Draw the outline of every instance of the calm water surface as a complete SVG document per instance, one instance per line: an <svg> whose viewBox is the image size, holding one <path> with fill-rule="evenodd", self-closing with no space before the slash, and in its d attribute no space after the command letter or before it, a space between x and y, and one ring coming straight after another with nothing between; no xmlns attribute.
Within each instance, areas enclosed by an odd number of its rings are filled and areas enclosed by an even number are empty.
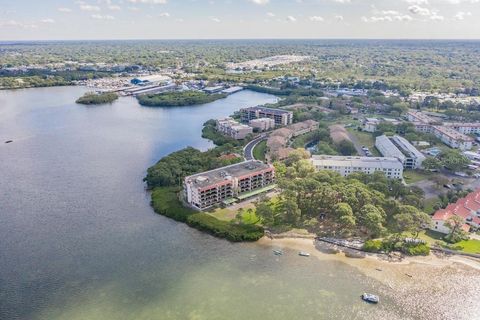
<svg viewBox="0 0 480 320"><path fill-rule="evenodd" d="M271 250L254 244L233 244L201 233L154 213L149 206L149 197L142 182L146 169L164 155L186 146L205 149L212 145L200 137L202 124L207 119L230 115L238 108L276 101L274 96L245 91L206 105L176 108L147 108L139 106L134 98L122 98L111 105L88 107L72 103L86 89L76 87L0 91L0 319L223 319L395 319L418 318L413 311L408 313L387 296L378 307L360 302L359 294L365 291L381 292L389 290L345 264L298 257L294 251L280 257L273 256ZM10 144L3 144L8 139L15 140Z"/></svg>

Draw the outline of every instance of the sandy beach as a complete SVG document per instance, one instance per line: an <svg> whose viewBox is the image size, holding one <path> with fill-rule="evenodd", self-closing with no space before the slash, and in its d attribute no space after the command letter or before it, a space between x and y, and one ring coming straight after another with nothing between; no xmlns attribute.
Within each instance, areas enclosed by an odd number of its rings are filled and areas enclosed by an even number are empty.
<svg viewBox="0 0 480 320"><path fill-rule="evenodd" d="M473 293L480 293L480 261L460 256L447 256L431 254L425 257L405 257L401 259L389 259L386 255L366 254L356 258L347 257L344 252L332 253L328 244L311 239L291 238L272 239L265 237L258 241L258 245L279 249L291 250L309 252L311 256L320 260L336 261L347 264L356 268L367 276L381 283L383 288L379 287L376 293L394 299L405 308L417 310L414 313L423 314L430 314L433 318L432 310L435 310L435 319L475 319L471 311L480 312L480 304ZM465 308L459 313L454 297L464 296L463 300Z"/></svg>

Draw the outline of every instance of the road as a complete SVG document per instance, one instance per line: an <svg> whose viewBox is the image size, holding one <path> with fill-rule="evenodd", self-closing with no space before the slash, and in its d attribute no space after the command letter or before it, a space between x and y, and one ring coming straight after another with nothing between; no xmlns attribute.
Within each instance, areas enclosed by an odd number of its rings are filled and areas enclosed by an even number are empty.
<svg viewBox="0 0 480 320"><path fill-rule="evenodd" d="M267 139L267 135L265 134L263 134L251 141L245 146L243 151L245 160L247 161L252 160L254 160L253 151L256 145L260 142Z"/></svg>
<svg viewBox="0 0 480 320"><path fill-rule="evenodd" d="M357 152L360 156L366 156L365 152L362 148L362 146L358 140L356 136L347 130L347 134L351 141L354 145L355 148Z"/></svg>

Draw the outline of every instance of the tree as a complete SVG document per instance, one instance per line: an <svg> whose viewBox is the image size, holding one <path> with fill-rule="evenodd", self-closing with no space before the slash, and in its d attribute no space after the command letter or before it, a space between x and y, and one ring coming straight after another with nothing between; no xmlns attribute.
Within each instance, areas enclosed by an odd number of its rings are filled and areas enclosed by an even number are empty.
<svg viewBox="0 0 480 320"><path fill-rule="evenodd" d="M442 164L442 163L439 159L431 157L427 157L422 163L422 167L427 170L432 170L437 169L437 170L441 168Z"/></svg>
<svg viewBox="0 0 480 320"><path fill-rule="evenodd" d="M394 219L396 223L396 228L400 233L405 231L413 233L414 238L417 238L420 232L425 228L431 225L431 220L430 216L413 206L407 205L403 205L399 207L399 214L395 215Z"/></svg>
<svg viewBox="0 0 480 320"><path fill-rule="evenodd" d="M382 209L375 206L371 204L366 204L361 208L360 213L360 220L363 226L373 235L379 235L385 231L383 224L385 220L385 213Z"/></svg>
<svg viewBox="0 0 480 320"><path fill-rule="evenodd" d="M467 234L462 228L465 223L464 219L461 217L454 215L448 219L445 224L450 230L450 233L446 236L446 240L452 243L455 243L467 238L469 238Z"/></svg>
<svg viewBox="0 0 480 320"><path fill-rule="evenodd" d="M341 155L346 156L352 155L356 154L356 150L354 145L351 141L347 140L342 140L337 146L337 148Z"/></svg>
<svg viewBox="0 0 480 320"><path fill-rule="evenodd" d="M335 215L336 220L344 227L349 229L355 227L356 223L355 217L353 213L353 211L349 204L345 203L338 203L334 206L333 210Z"/></svg>
<svg viewBox="0 0 480 320"><path fill-rule="evenodd" d="M465 168L470 164L470 160L466 157L457 151L451 150L440 154L440 159L443 166L448 169L454 172L461 170Z"/></svg>
<svg viewBox="0 0 480 320"><path fill-rule="evenodd" d="M256 215L262 219L264 225L273 225L275 222L274 210L272 208L269 202L269 200L265 199L261 200L255 204L256 210Z"/></svg>

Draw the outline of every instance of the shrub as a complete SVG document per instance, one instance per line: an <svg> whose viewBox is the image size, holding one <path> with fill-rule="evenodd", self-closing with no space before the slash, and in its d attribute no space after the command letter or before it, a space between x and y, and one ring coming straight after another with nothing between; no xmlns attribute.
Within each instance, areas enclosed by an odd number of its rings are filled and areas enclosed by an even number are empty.
<svg viewBox="0 0 480 320"><path fill-rule="evenodd" d="M184 207L178 198L179 188L169 187L155 188L152 193L152 206L155 212L178 221L183 222L194 228L220 238L224 238L230 241L236 242L243 241L255 241L261 238L264 234L264 229L260 226L249 224L235 224L225 221L219 220L214 217L204 213L198 212L192 209Z"/></svg>
<svg viewBox="0 0 480 320"><path fill-rule="evenodd" d="M108 93L102 93L98 94L94 93L87 93L81 97L76 100L76 103L81 104L89 105L100 104L110 103L118 99L118 95L115 93L110 92L110 93L106 92Z"/></svg>
<svg viewBox="0 0 480 320"><path fill-rule="evenodd" d="M364 244L362 249L367 252L379 252L382 250L383 246L383 242L380 240L366 240Z"/></svg>
<svg viewBox="0 0 480 320"><path fill-rule="evenodd" d="M419 244L405 244L402 249L402 252L406 254L411 256L422 255L424 256L429 255L430 251L430 247L426 244L421 243Z"/></svg>

